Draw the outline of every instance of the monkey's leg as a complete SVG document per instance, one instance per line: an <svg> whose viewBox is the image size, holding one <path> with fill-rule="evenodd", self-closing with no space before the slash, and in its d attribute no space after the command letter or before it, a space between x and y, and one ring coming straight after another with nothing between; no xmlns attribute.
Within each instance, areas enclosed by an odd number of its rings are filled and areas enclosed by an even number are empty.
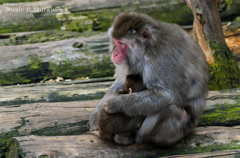
<svg viewBox="0 0 240 158"><path fill-rule="evenodd" d="M169 146L174 144L190 133L193 128L196 125L196 121L193 121L191 117L185 110L181 108L176 105L170 105L167 109L163 109L161 113L155 115L149 116L145 119L140 129L137 134L136 138L136 142L138 143L147 142L152 142L158 145L165 146ZM193 127L192 122L195 122L195 123Z"/></svg>
<svg viewBox="0 0 240 158"><path fill-rule="evenodd" d="M135 137L137 131L141 126L145 118L146 117L139 116L133 117L129 117L124 114L118 114L121 115L120 118L121 121L115 122L114 125L114 141L119 144L126 145L134 143ZM115 120L117 120L116 118Z"/></svg>

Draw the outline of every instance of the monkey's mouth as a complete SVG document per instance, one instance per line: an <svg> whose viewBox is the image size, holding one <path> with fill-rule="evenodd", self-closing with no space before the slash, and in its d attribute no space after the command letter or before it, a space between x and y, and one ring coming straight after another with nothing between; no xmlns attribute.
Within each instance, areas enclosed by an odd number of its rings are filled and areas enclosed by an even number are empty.
<svg viewBox="0 0 240 158"><path fill-rule="evenodd" d="M112 58L112 62L116 65L119 66L127 64L128 63L124 60L120 61L114 61Z"/></svg>
<svg viewBox="0 0 240 158"><path fill-rule="evenodd" d="M123 61L114 61L115 66L116 65L121 65L126 63Z"/></svg>

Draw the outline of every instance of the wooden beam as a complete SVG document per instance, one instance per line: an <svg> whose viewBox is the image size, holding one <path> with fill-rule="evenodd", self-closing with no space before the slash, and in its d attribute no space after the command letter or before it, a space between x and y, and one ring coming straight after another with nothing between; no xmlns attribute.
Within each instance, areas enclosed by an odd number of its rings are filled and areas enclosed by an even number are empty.
<svg viewBox="0 0 240 158"><path fill-rule="evenodd" d="M239 155L240 150L220 152L220 150L235 149L239 149L240 135L240 126L234 127L215 127L211 126L209 127L198 127L193 134L177 144L173 147L169 149L152 145L136 145L136 144L127 146L121 145L116 144L110 141L101 139L95 135L87 134L75 136L54 136L50 137L44 136L35 136L33 135L21 137L16 137L11 140L6 157L13 153L17 154L10 156L16 157L19 155L26 158L43 156L50 157L118 157L137 157L152 156L156 157L159 156L174 155L178 154L179 157L184 157L181 154L193 153L187 156L195 156L203 157L207 156L232 155ZM214 153L201 154L197 155L201 152L212 152Z"/></svg>
<svg viewBox="0 0 240 158"><path fill-rule="evenodd" d="M87 124L89 118L91 113L95 108L98 104L100 100L94 100L90 101L79 101L65 102L39 103L25 104L5 106L0 106L0 154L6 151L7 144L9 143L12 137L35 135L42 136L56 136L77 135L82 134L88 131ZM220 126L225 125L240 125L239 106L240 108L240 89L231 89L233 90L217 91L210 91L209 94L205 111L199 122L199 126L204 126L216 125ZM36 87L24 87L28 89L21 88L22 91L20 92L16 89L12 87L15 92L9 90L4 92L11 94L10 96L14 94L24 95L24 91L39 92L45 90L49 90L46 85L44 90L41 87ZM82 89L88 87L90 91L90 86L83 85ZM71 86L67 88L71 90ZM49 87L53 89L52 85ZM100 88L100 85L97 86Z"/></svg>

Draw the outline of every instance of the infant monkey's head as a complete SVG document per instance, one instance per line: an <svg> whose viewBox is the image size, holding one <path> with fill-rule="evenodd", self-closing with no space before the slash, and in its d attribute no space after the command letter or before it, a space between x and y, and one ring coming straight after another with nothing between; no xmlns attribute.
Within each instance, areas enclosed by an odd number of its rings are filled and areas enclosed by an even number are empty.
<svg viewBox="0 0 240 158"><path fill-rule="evenodd" d="M137 92L145 90L147 88L144 85L142 77L138 74L136 75L127 75L126 80L124 86L124 91L127 91L129 93Z"/></svg>

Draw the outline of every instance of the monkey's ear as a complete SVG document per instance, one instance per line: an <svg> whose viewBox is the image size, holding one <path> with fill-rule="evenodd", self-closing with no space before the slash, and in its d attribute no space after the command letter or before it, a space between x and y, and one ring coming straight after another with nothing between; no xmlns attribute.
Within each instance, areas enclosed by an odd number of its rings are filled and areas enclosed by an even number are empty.
<svg viewBox="0 0 240 158"><path fill-rule="evenodd" d="M146 27L145 29L143 29L141 33L141 37L145 39L146 40L147 39L151 39L152 38L152 34L150 32Z"/></svg>

